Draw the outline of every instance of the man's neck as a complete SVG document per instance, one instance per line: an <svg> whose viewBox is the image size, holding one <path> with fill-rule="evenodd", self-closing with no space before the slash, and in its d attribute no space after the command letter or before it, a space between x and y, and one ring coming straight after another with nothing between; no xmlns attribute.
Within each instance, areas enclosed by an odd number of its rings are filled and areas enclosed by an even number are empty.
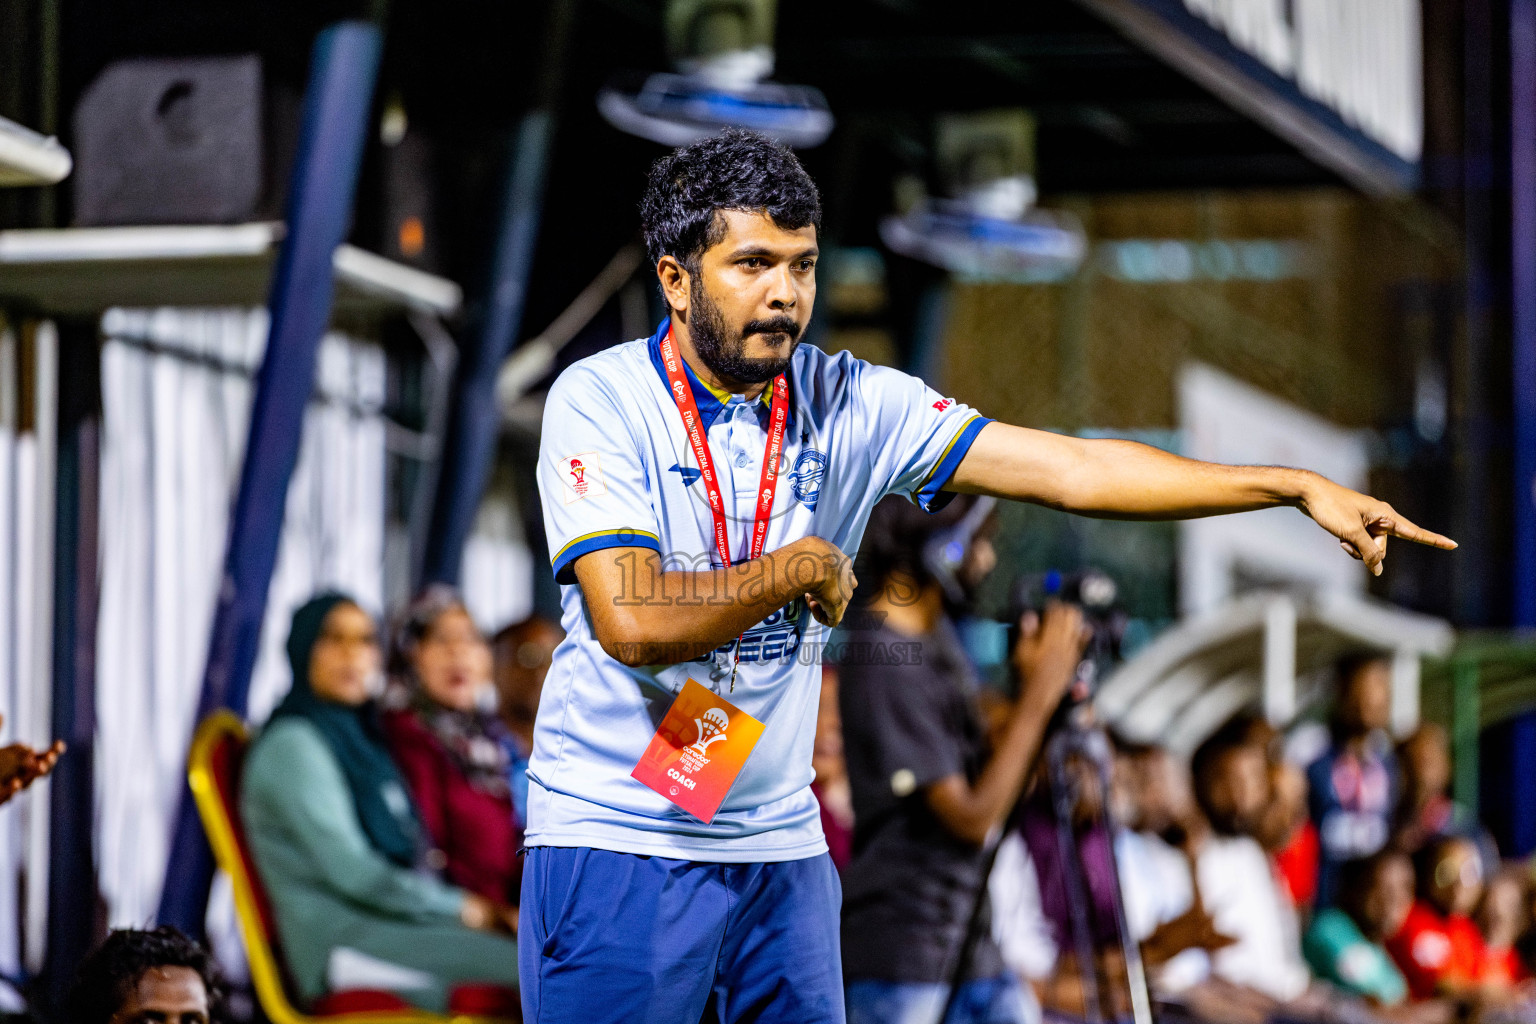
<svg viewBox="0 0 1536 1024"><path fill-rule="evenodd" d="M768 382L748 383L721 376L711 369L698 354L687 324L674 314L671 318L672 335L683 360L700 380L713 390L743 395L749 400L754 400L762 394Z"/></svg>
<svg viewBox="0 0 1536 1024"><path fill-rule="evenodd" d="M915 598L910 597L913 587L892 584L888 582L868 606L870 611L882 614L883 625L902 635L916 637L925 636L934 629L943 613L943 596L939 585L930 583L918 590Z"/></svg>

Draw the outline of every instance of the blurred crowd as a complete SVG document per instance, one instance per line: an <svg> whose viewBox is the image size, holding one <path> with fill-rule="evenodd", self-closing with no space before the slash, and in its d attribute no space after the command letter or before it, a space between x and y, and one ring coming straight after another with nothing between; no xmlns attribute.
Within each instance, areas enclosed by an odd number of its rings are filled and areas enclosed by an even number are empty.
<svg viewBox="0 0 1536 1024"><path fill-rule="evenodd" d="M1103 826L1087 806L1100 797L1091 783L1080 788L1078 834L1094 922L1113 921L1113 880L1117 874L1127 930L1139 947L1152 994L1167 1008L1208 1020L1356 1019L1427 1022L1457 1019L1469 1012L1508 1018L1530 1018L1531 880L1528 866L1502 863L1487 832L1448 796L1451 757L1443 730L1425 724L1394 747L1387 734L1391 666L1385 659L1353 658L1341 661L1328 749L1304 767L1286 758L1283 736L1260 719L1239 715L1210 736L1187 762L1155 744L1115 741L1108 797L1117 827L1114 836L1094 836ZM1085 998L1059 890L1061 857L1050 831L1030 828L1038 803L1026 799L1018 832L1006 839L992 881L999 943L1010 966L1028 978L1044 1007L1079 1014ZM1102 925L1096 932L1099 976L1109 983L1125 978L1117 937ZM1126 1006L1128 993L1112 986L1102 997ZM1104 850L1112 850L1115 872L1109 872Z"/></svg>
<svg viewBox="0 0 1536 1024"><path fill-rule="evenodd" d="M1011 633L1008 691L981 685L961 631L968 596L993 568L988 509L966 499L934 517L885 504L870 523L860 600L845 624L841 663L824 665L813 782L831 855L844 877L843 955L850 1024L912 1021L1017 1022L1132 1014L1136 961L1161 1017L1241 1024L1266 1020L1435 1023L1530 1018L1536 935L1530 870L1506 862L1473 814L1450 799L1451 761L1445 732L1426 724L1396 744L1389 739L1390 663L1368 655L1340 660L1326 746L1303 765L1282 732L1247 714L1219 727L1188 758L1057 713L1078 680L1088 632L1080 611L1062 602L1026 612ZM486 638L452 589L429 587L384 630L362 606L341 593L320 594L294 613L288 646L294 685L246 753L237 812L293 996L314 1013L395 1006L354 1000L363 992L438 1011L462 1008L468 991L482 1011L517 1016L517 910L532 728L560 627L536 616ZM205 953L172 931L116 932L85 966L75 1020L215 1020L223 990ZM137 1016L121 1007L158 1000L171 1008ZM1063 747L1061 735L1105 738Z"/></svg>
<svg viewBox="0 0 1536 1024"><path fill-rule="evenodd" d="M1451 756L1445 731L1426 723L1395 744L1390 734L1391 662L1377 653L1352 654L1337 661L1325 739L1303 754L1304 727L1286 735L1258 717L1241 713L1216 729L1188 756L1099 727L1089 706L1046 722L1084 650L1083 617L1065 603L1030 611L1016 624L1007 693L979 684L955 633L970 610L966 598L993 567L989 522L971 522L962 510L924 519L884 505L871 522L861 580L875 585L848 649L868 652L901 639L919 642L921 656L898 665L867 658L829 670L817 747L817 786L834 850L844 853L844 960L851 1024L891 1021L1031 1021L1045 1015L1130 1018L1139 971L1160 1017L1229 1022L1274 1020L1439 1022L1465 1018L1536 1019L1532 875L1528 865L1507 863L1473 814L1450 799Z"/></svg>

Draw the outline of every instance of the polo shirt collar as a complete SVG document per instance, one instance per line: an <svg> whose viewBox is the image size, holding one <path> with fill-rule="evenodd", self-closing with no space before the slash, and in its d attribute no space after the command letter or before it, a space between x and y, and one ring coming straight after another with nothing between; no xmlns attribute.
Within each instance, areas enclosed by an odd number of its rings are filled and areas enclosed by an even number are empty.
<svg viewBox="0 0 1536 1024"><path fill-rule="evenodd" d="M708 430L723 411L730 399L730 393L713 389L699 378L685 360L680 358L686 378L694 397L704 429ZM670 317L664 319L648 341L648 351L653 365L662 379L664 387L670 392L670 382L660 349L660 345L670 327ZM771 404L772 384L759 395L758 402L766 408Z"/></svg>

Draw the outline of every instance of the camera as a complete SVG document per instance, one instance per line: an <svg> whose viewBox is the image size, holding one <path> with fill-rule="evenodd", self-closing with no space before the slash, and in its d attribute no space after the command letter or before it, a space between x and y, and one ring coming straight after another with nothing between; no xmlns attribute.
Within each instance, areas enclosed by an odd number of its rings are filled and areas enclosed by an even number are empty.
<svg viewBox="0 0 1536 1024"><path fill-rule="evenodd" d="M1020 640L1020 621L1030 612L1043 616L1046 607L1053 602L1074 605L1082 611L1084 623L1091 633L1075 678L1052 722L1060 719L1073 708L1086 704L1092 696L1098 678L1119 663L1128 617L1118 602L1118 588L1113 578L1099 570L1091 568L1069 572L1053 570L1021 577L1011 586L1008 607L1008 650L1012 651ZM1015 691L1019 681L1014 679Z"/></svg>

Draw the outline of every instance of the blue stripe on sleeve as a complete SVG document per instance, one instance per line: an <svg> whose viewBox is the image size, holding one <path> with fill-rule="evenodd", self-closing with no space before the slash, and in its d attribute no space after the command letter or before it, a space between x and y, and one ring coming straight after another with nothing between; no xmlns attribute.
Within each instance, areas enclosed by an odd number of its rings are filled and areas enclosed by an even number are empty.
<svg viewBox="0 0 1536 1024"><path fill-rule="evenodd" d="M925 511L932 513L941 510L954 498L954 493L941 490L950 480L982 428L994 420L977 415L968 420L949 445L922 487L912 495L912 500Z"/></svg>
<svg viewBox="0 0 1536 1024"><path fill-rule="evenodd" d="M572 565L576 559L585 554L611 547L642 547L660 552L659 540L655 534L642 530L624 528L594 532L575 538L560 549L552 560L552 567L556 582L560 584L573 584L577 582Z"/></svg>

